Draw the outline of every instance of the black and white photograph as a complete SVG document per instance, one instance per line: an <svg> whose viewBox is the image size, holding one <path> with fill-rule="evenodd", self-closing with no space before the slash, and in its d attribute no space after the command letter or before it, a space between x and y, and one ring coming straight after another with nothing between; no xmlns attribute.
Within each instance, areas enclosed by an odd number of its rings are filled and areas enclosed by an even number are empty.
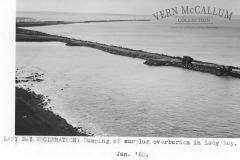
<svg viewBox="0 0 240 160"><path fill-rule="evenodd" d="M12 136L54 136L56 141L58 136L75 137L84 137L84 143L96 142L91 138L97 138L99 143L108 143L103 138L137 138L137 142L123 141L127 143L145 144L150 142L139 138L173 138L173 141L167 139L165 144L174 144L183 143L177 138L214 139L214 141L203 141L202 145L228 145L233 148L237 143L224 141L219 143L218 139L232 139L239 140L240 136L240 0L234 0L75 0L16 0L14 28L14 60L14 83L10 85L14 90L15 97L12 97L14 104L12 113L14 121ZM117 156L131 156L129 154L116 151ZM12 139L4 137L6 141ZM201 143L194 140L194 144Z"/></svg>

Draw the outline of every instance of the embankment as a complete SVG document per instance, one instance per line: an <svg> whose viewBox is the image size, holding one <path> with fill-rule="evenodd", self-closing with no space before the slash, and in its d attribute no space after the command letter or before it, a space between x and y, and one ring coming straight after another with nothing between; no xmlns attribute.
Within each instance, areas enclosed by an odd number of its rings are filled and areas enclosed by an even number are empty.
<svg viewBox="0 0 240 160"><path fill-rule="evenodd" d="M240 69L237 67L220 65L212 63L204 62L195 60L191 63L187 63L183 62L183 58L179 57L170 56L162 54L152 53L147 52L139 50L132 50L132 49L113 46L108 46L110 45L96 43L92 42L78 41L71 41L66 44L66 45L71 46L84 46L93 48L101 50L108 53L118 55L130 57L135 58L145 59L146 60L144 64L152 66L170 66L197 71L207 73L213 74L217 76L228 76L238 78L240 78L240 70L238 71L232 71L232 69Z"/></svg>
<svg viewBox="0 0 240 160"><path fill-rule="evenodd" d="M80 46L89 47L101 50L108 53L118 55L130 57L134 58L138 58L146 60L147 61L143 63L147 65L158 66L170 66L197 71L213 74L217 76L229 76L237 78L240 78L240 69L239 67L220 65L212 63L194 60L193 63L185 63L183 62L183 58L179 57L170 56L162 54L152 53L140 50L135 50L127 48L110 45L87 41L79 40L71 38L53 35L48 34L40 32L23 29L17 28L16 33L16 41L57 41L66 43L67 46Z"/></svg>
<svg viewBox="0 0 240 160"><path fill-rule="evenodd" d="M171 61L165 61L149 59L150 60L145 61L144 64L152 66L170 66L177 67L190 70L213 74L217 76L229 76L237 78L240 78L240 74L237 72L231 71L231 69L229 71L229 68L233 68L235 67L228 67L211 63L198 62L194 62L187 64L189 63L183 63L181 59L174 59Z"/></svg>

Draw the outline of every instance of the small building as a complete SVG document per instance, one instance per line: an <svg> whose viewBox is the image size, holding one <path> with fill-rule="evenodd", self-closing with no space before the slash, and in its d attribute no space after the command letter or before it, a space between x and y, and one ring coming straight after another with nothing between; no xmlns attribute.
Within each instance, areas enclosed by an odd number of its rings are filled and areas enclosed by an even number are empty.
<svg viewBox="0 0 240 160"><path fill-rule="evenodd" d="M17 17L16 20L16 22L37 22L37 20L29 17Z"/></svg>
<svg viewBox="0 0 240 160"><path fill-rule="evenodd" d="M228 71L232 71L232 67L226 67L224 68Z"/></svg>
<svg viewBox="0 0 240 160"><path fill-rule="evenodd" d="M240 72L240 68L236 67L234 67L230 66L229 69L230 67L230 71L236 72Z"/></svg>
<svg viewBox="0 0 240 160"><path fill-rule="evenodd" d="M192 63L194 59L189 56L183 56L182 62L184 63L191 64Z"/></svg>

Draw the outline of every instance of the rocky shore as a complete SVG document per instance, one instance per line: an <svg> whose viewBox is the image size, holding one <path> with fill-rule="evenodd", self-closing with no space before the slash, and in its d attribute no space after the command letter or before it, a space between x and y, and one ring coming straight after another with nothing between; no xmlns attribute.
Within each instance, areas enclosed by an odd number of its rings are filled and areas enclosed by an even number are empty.
<svg viewBox="0 0 240 160"><path fill-rule="evenodd" d="M41 82L44 81L44 74L30 71L26 72L24 70L16 68L16 75L15 82L16 80L15 94L16 92L15 101L15 135L37 135L60 136L93 136L93 134L87 132L80 127L74 127L65 120L65 119L54 113L55 107L51 104L51 100L48 96L40 95L42 94L37 94L32 90L29 87Z"/></svg>
<svg viewBox="0 0 240 160"><path fill-rule="evenodd" d="M215 74L213 75L220 76L228 76L238 78L240 78L240 69L239 72L235 71L232 71L232 69L238 69L238 68L231 66L227 66L219 65L211 63L206 63L202 62L202 63L197 62L187 63L183 63L181 58L179 59L172 59L171 61L167 61L157 60L150 59L144 62L144 64L152 66L170 66L177 67L185 69L197 71L201 72Z"/></svg>
<svg viewBox="0 0 240 160"><path fill-rule="evenodd" d="M37 135L60 136L88 136L90 135L85 132L80 130L82 128L76 127L71 126L73 125L68 124L66 120L52 112L51 109L47 109L43 107L47 104L47 103L44 96L39 94L37 94L29 89L25 89L17 87L16 86L15 117L15 135Z"/></svg>

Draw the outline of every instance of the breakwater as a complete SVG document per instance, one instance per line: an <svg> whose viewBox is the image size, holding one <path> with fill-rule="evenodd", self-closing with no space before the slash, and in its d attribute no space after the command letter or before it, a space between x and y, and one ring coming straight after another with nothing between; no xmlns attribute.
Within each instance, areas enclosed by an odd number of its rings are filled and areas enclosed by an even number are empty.
<svg viewBox="0 0 240 160"><path fill-rule="evenodd" d="M57 41L61 42L66 43L67 46L81 46L93 48L112 54L129 57L142 59L146 60L143 64L154 66L169 66L178 67L191 70L207 73L213 74L217 76L229 76L237 78L240 78L240 68L238 67L222 65L194 60L190 62L184 61L184 57L177 57L165 55L164 54L152 53L140 50L136 50L128 48L121 47L94 42L79 40L62 36L52 35L40 32L23 29L17 28L17 32L16 41Z"/></svg>
<svg viewBox="0 0 240 160"><path fill-rule="evenodd" d="M220 76L229 76L237 78L240 78L240 74L236 71L232 71L232 69L235 67L224 66L215 64L203 63L205 62L199 63L198 62L186 63L182 62L182 59L174 59L171 61L162 61L150 59L150 60L145 61L144 64L152 66L170 66L177 67L190 70L201 72L215 74L213 75Z"/></svg>
<svg viewBox="0 0 240 160"><path fill-rule="evenodd" d="M163 54L151 53L139 50L134 50L132 49L113 46L111 46L104 44L90 42L82 41L81 42L77 41L73 41L68 43L65 45L72 46L82 46L89 47L101 50L108 53L118 55L130 57L135 58L145 59L146 60L144 64L152 66L170 66L197 71L207 73L213 74L217 76L229 76L237 78L240 78L240 70L238 71L233 71L233 69L240 69L237 67L220 65L212 63L204 62L195 60L192 63L184 62L184 58L165 55Z"/></svg>
<svg viewBox="0 0 240 160"><path fill-rule="evenodd" d="M135 58L143 59L147 60L151 58L156 59L166 59L171 60L173 57L161 54L153 53L146 52L141 50L135 50L127 48L119 47L111 45L102 44L94 42L84 41L72 41L65 44L68 46L83 46L98 49L102 51L107 52L111 54L119 55L124 56Z"/></svg>

